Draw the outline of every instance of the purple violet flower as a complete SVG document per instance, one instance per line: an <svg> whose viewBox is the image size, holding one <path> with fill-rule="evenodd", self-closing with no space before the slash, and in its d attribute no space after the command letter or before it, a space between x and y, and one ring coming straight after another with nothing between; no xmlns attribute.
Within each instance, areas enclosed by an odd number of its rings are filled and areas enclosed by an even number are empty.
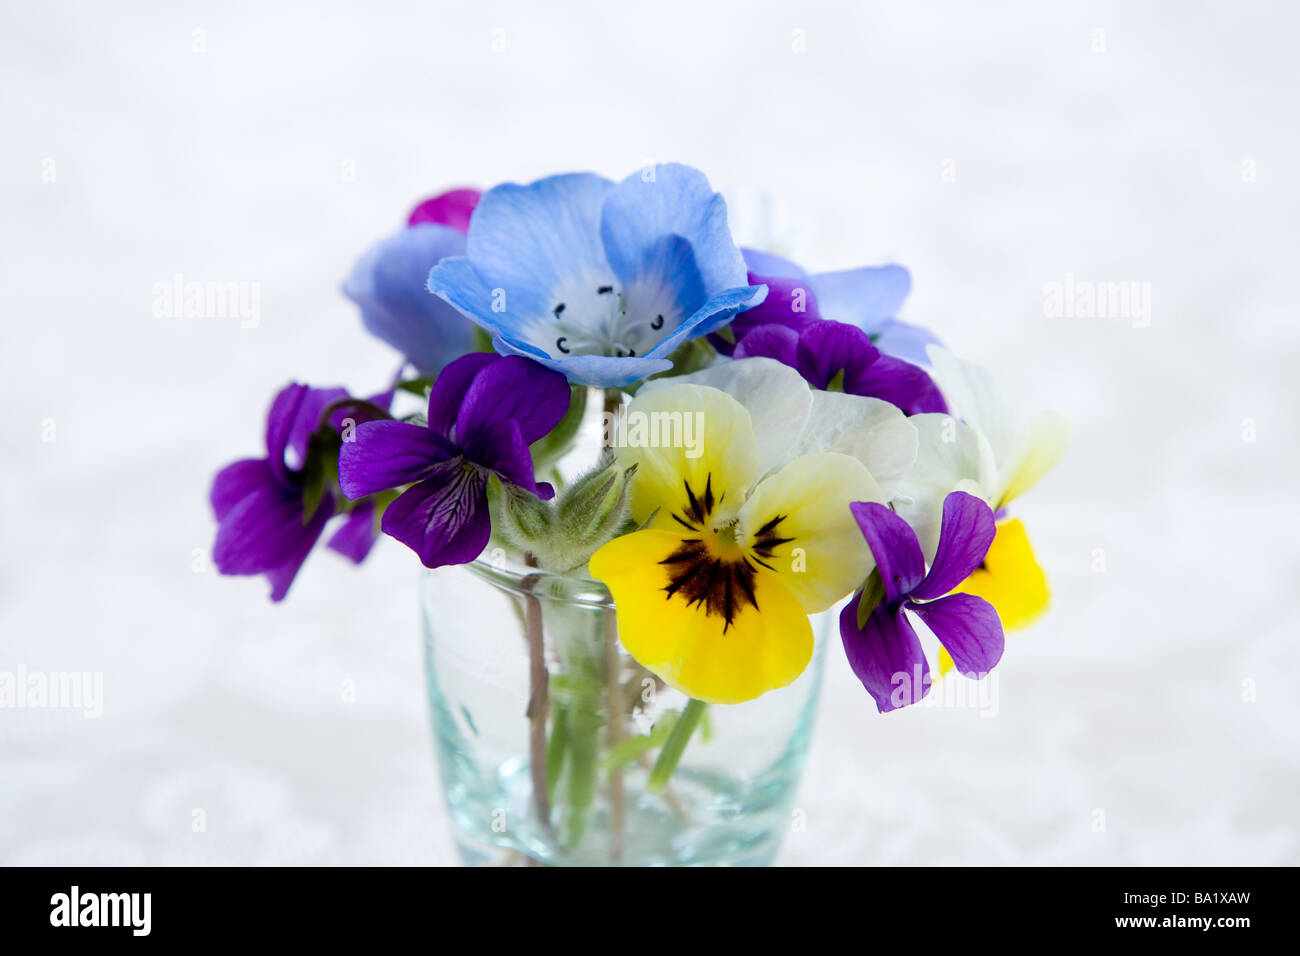
<svg viewBox="0 0 1300 956"><path fill-rule="evenodd" d="M848 323L865 331L879 350L887 355L924 367L930 366L925 346L940 343L928 329L893 318L912 288L910 274L905 267L895 264L813 274L809 274L794 262L772 254L747 248L743 250L750 282L768 284L771 290L767 301L757 309L742 314L731 322L735 340L757 325L773 322L789 325L797 331L811 320L822 318ZM728 345L717 341L716 335L712 343L724 354L730 354Z"/></svg>
<svg viewBox="0 0 1300 956"><path fill-rule="evenodd" d="M840 375L843 392L888 400L908 415L926 412L946 413L948 409L938 388L925 370L909 362L883 354L872 344L868 335L858 327L839 322L813 318L779 323L771 322L752 327L739 336L733 353L735 358L768 357L794 368L815 388L824 390Z"/></svg>
<svg viewBox="0 0 1300 956"><path fill-rule="evenodd" d="M735 343L742 339L751 331L772 324L787 327L797 332L820 318L818 303L806 277L792 276L760 276L752 271L746 275L752 284L755 280L768 286L768 295L762 303L734 317L729 326L732 333L732 343L715 333L708 339L721 354L732 355Z"/></svg>
<svg viewBox="0 0 1300 956"><path fill-rule="evenodd" d="M238 460L222 469L214 479L210 500L219 524L212 556L219 573L231 575L266 575L271 585L271 600L278 602L285 597L295 577L340 504L327 487L311 515L306 514L304 469L312 435L327 407L349 397L343 388L315 388L292 382L276 395L268 415L266 433L267 458ZM358 564L365 558L377 536L372 502L365 502L348 512L328 546ZM362 422L373 416L362 408L338 407L328 421L339 432L348 418ZM391 392L372 401L386 406L391 399Z"/></svg>
<svg viewBox="0 0 1300 956"><path fill-rule="evenodd" d="M414 550L427 568L474 561L487 544L491 531L486 484L491 475L547 500L555 495L549 484L536 482L529 446L552 430L567 412L571 393L564 375L521 357L474 353L453 361L442 370L430 392L426 427L399 421L375 421L359 425L351 442L344 442L339 461L339 477L342 494L354 499L410 484L384 511L381 529Z"/></svg>
<svg viewBox="0 0 1300 956"><path fill-rule="evenodd" d="M918 539L908 523L882 504L859 502L849 505L875 558L885 595L861 629L858 625L859 591L840 614L840 631L850 666L883 713L917 702L927 694L931 683L929 667L919 640L904 611L916 613L949 652L958 671L970 677L982 678L1000 661L1004 646L1003 628L993 605L973 595L949 593L980 566L996 533L992 511L986 503L970 494L954 491L944 499L939 546L928 574Z"/></svg>

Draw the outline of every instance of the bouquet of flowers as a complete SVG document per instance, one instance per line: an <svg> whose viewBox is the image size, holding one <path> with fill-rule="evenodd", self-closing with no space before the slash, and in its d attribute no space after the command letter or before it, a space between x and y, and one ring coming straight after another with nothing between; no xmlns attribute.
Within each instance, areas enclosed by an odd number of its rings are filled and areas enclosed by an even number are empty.
<svg viewBox="0 0 1300 956"><path fill-rule="evenodd" d="M713 705L740 709L797 681L814 659L814 622L845 600L837 624L848 664L882 713L917 702L946 671L979 680L1000 662L1005 631L1030 623L1048 604L1048 588L1021 522L1008 510L1064 453L1067 428L1059 415L1041 411L1019 427L990 375L948 353L930 331L895 317L910 288L909 272L898 264L815 274L773 253L736 246L724 202L698 170L669 163L646 168L617 183L586 173L442 194L415 207L405 227L367 251L342 285L369 331L402 353L398 378L377 395L291 383L274 396L266 424L266 457L237 461L218 472L210 495L217 521L214 562L224 574L266 575L279 602L318 541L360 563L382 532L411 549L426 568L511 563L523 569L515 591L529 677L527 755L519 764L529 792L528 822L503 827L490 839L534 859L581 847L597 806L611 855L623 849L628 808L671 797L678 766L696 734L708 734ZM555 645L543 645L541 600L561 600L566 581L600 582L610 615L601 626L551 614Z"/></svg>

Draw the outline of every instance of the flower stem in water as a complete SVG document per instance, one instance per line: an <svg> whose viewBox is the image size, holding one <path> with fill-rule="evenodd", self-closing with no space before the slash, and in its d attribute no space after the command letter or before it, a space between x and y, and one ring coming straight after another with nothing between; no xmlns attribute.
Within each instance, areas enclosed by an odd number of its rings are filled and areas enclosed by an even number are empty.
<svg viewBox="0 0 1300 956"><path fill-rule="evenodd" d="M529 648L530 697L527 712L530 723L530 764L534 801L539 821L545 827L550 827L550 808L548 796L546 723L549 708L548 693L548 676L546 668L541 604L537 597L530 592L538 580L538 575L529 575L521 582L525 591L525 619ZM529 553L524 562L531 567L537 567L536 559Z"/></svg>
<svg viewBox="0 0 1300 956"><path fill-rule="evenodd" d="M568 739L567 709L557 703L553 709L552 728L546 756L547 780L547 794L550 801L554 802L555 788L563 768Z"/></svg>
<svg viewBox="0 0 1300 956"><path fill-rule="evenodd" d="M616 620L613 614L607 612L604 616L605 630L605 645L606 683L608 714L608 747L611 752L617 748L623 739L624 704L620 682L620 664ZM610 851L611 861L616 862L622 857L626 811L622 766L615 766L609 776L611 830Z"/></svg>
<svg viewBox="0 0 1300 956"><path fill-rule="evenodd" d="M662 794L677 766L689 741L700 721L708 705L698 699L690 699L673 728L654 765L647 783L647 790L653 794Z"/></svg>
<svg viewBox="0 0 1300 956"><path fill-rule="evenodd" d="M597 783L597 756L599 741L603 728L597 702L583 699L568 711L568 757L566 842L569 847L579 846L585 831L589 810L594 797Z"/></svg>

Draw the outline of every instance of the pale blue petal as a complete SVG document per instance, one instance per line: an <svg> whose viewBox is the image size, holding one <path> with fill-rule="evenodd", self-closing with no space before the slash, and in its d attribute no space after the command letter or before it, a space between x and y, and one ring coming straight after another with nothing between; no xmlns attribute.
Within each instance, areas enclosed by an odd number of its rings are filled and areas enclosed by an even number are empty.
<svg viewBox="0 0 1300 956"><path fill-rule="evenodd" d="M401 352L423 374L434 375L448 362L473 349L473 325L452 306L429 293L426 283L430 269L445 257L463 255L466 239L454 229L443 225L425 224L407 228L378 242L361 257L343 283L343 293L359 305L366 329Z"/></svg>
<svg viewBox="0 0 1300 956"><path fill-rule="evenodd" d="M741 250L749 273L766 278L806 279L808 274L802 267L790 260L775 254L746 247Z"/></svg>
<svg viewBox="0 0 1300 956"><path fill-rule="evenodd" d="M621 325L620 346L644 355L657 342L683 325L709 298L690 243L679 235L665 235L648 245L636 276L623 279L626 312Z"/></svg>
<svg viewBox="0 0 1300 956"><path fill-rule="evenodd" d="M879 325L877 332L873 334L873 343L883 353L923 367L929 367L931 363L926 353L926 346L930 344L942 345L939 339L927 329L921 326L893 319L889 319Z"/></svg>
<svg viewBox="0 0 1300 956"><path fill-rule="evenodd" d="M911 288L910 272L901 265L882 266L816 274L810 277L810 285L817 300L821 317L857 325L869 333L874 333L884 321L895 316Z"/></svg>
<svg viewBox="0 0 1300 956"><path fill-rule="evenodd" d="M712 189L703 173L681 164L662 164L629 176L617 185L606 198L600 226L605 254L610 266L626 287L640 277L662 272L666 248L663 239L674 235L690 244L694 268L689 280L699 276L699 301L689 302L684 313L693 314L709 296L747 283L745 262L734 242L728 226L725 200Z"/></svg>
<svg viewBox="0 0 1300 956"><path fill-rule="evenodd" d="M505 299L504 322L520 322L550 316L557 304L580 291L592 292L612 278L600 237L602 207L614 184L596 174L578 173L547 177L527 185L503 184L485 192L474 212L468 234L467 255L486 288L503 290Z"/></svg>
<svg viewBox="0 0 1300 956"><path fill-rule="evenodd" d="M555 358L535 347L521 342L513 342L497 336L492 342L499 354L523 356L563 374L573 383L605 388L628 386L672 367L672 362L663 358L646 356L620 357L597 355L574 355Z"/></svg>
<svg viewBox="0 0 1300 956"><path fill-rule="evenodd" d="M429 292L493 334L506 334L515 331L517 326L505 309L507 298L503 290L494 291L473 266L468 256L444 258L427 275L427 288Z"/></svg>
<svg viewBox="0 0 1300 956"><path fill-rule="evenodd" d="M740 287L723 291L711 297L693 314L647 353L647 357L667 356L686 340L715 331L725 325L739 312L762 303L768 292L766 285Z"/></svg>

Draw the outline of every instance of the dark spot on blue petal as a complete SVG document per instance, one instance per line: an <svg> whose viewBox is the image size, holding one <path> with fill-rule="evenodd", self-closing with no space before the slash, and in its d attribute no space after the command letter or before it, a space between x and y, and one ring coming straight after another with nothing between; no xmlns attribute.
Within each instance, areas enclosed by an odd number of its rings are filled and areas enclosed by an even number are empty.
<svg viewBox="0 0 1300 956"><path fill-rule="evenodd" d="M657 315L656 319L651 322L651 329L658 330L662 328L664 324L664 315Z"/></svg>
<svg viewBox="0 0 1300 956"><path fill-rule="evenodd" d="M553 315L558 319L565 309L565 303L559 303L553 310Z"/></svg>
<svg viewBox="0 0 1300 956"><path fill-rule="evenodd" d="M562 352L566 354L570 354L570 349L566 347L567 337L561 337L556 340L556 347Z"/></svg>

